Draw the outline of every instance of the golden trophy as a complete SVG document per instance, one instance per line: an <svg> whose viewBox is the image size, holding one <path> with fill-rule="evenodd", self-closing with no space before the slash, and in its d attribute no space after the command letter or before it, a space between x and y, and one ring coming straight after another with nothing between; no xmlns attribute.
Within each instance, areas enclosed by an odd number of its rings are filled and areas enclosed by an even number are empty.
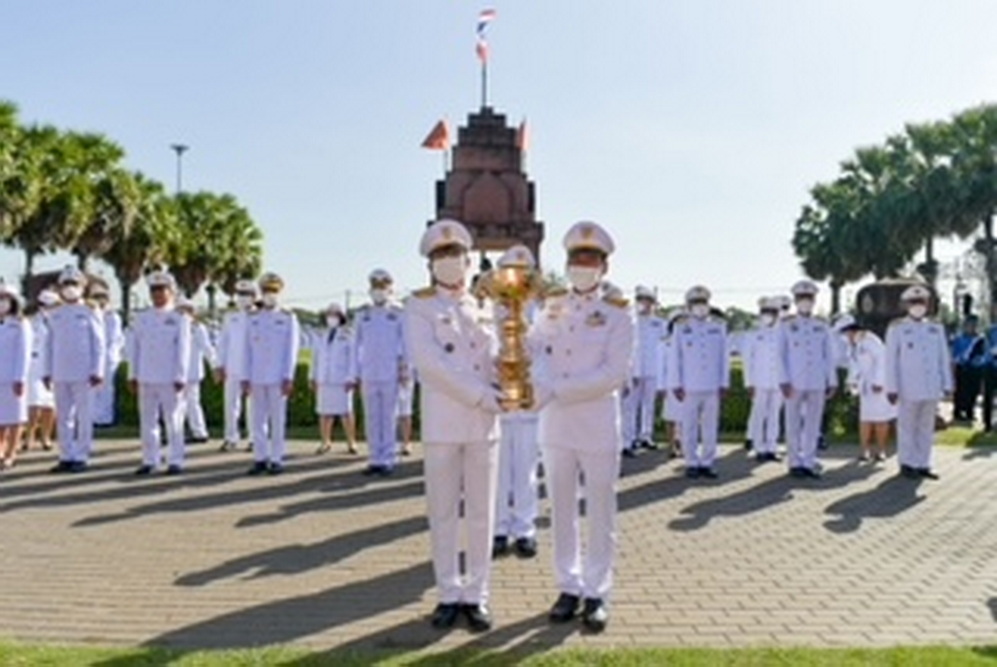
<svg viewBox="0 0 997 667"><path fill-rule="evenodd" d="M497 267L480 276L474 290L476 297L491 299L502 308L498 322L499 354L497 363L498 381L503 396L499 401L504 410L531 409L534 404L534 394L530 376L530 360L526 345L527 326L524 309L528 303L542 294L543 288L542 276L534 267L532 255L525 246L515 246L504 254Z"/></svg>

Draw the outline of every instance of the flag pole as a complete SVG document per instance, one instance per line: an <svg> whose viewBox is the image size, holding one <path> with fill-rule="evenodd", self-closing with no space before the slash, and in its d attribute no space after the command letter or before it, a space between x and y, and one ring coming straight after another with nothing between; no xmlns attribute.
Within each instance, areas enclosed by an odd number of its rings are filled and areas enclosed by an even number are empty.
<svg viewBox="0 0 997 667"><path fill-rule="evenodd" d="M487 59L482 59L481 70L481 104L482 108L487 107Z"/></svg>

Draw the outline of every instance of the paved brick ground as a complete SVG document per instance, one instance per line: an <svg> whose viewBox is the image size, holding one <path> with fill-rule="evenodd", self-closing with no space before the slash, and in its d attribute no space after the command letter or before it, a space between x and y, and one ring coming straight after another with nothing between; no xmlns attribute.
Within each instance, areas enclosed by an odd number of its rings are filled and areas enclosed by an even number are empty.
<svg viewBox="0 0 997 667"><path fill-rule="evenodd" d="M429 629L425 616L434 604L419 457L404 462L395 478L373 482L359 474L363 461L342 454L314 457L311 443L293 443L289 472L280 478L246 479L247 454L216 454L213 444L195 449L186 477L137 480L130 475L138 457L135 443L104 441L93 472L71 477L47 475L48 455L33 452L0 478L0 635L28 640L224 647L290 642L317 647L428 647L441 651L465 645L540 648L560 645L617 646L881 645L935 643L997 643L997 451L947 449L936 452L941 482L912 482L895 477L895 459L880 467L856 464L854 447L838 446L826 455L827 476L819 482L789 480L779 465L753 466L739 449L725 448L718 482L690 483L680 476L679 465L654 452L628 463L620 488L621 534L612 623L600 636L583 635L576 625L551 627L544 620L552 597L547 506L543 505L540 558L528 562L509 557L498 562L493 577L496 630L480 637L459 629L443 636Z"/></svg>

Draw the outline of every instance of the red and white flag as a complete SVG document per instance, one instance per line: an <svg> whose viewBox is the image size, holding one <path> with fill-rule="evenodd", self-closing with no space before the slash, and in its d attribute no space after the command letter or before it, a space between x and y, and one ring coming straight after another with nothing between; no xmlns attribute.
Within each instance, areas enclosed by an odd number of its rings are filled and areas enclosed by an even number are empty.
<svg viewBox="0 0 997 667"><path fill-rule="evenodd" d="M488 44L485 36L487 26L494 20L497 15L495 9L485 9L480 12L476 29L477 38L475 48L477 56L482 63L487 63L489 52Z"/></svg>
<svg viewBox="0 0 997 667"><path fill-rule="evenodd" d="M449 148L450 142L450 137L449 128L445 120L440 119L432 129L421 144L423 148L434 150L445 150Z"/></svg>
<svg viewBox="0 0 997 667"><path fill-rule="evenodd" d="M516 141L516 145L518 149L524 152L528 151L529 147L529 132L526 119L524 118L521 122L517 130Z"/></svg>

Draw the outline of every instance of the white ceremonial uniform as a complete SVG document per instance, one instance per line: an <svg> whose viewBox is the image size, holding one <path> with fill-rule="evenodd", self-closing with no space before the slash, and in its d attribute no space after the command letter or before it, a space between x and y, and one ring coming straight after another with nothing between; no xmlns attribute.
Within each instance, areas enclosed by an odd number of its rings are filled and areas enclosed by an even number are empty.
<svg viewBox="0 0 997 667"><path fill-rule="evenodd" d="M89 460L93 442L93 416L94 391L90 383L91 376L105 380L106 356L103 327L97 314L89 307L80 302L55 307L49 314L49 334L43 360L45 370L43 376L51 379L54 391L57 425L57 435L60 447L60 462L84 464Z"/></svg>
<svg viewBox="0 0 997 667"><path fill-rule="evenodd" d="M860 422L888 422L896 417L896 409L888 400L886 394L886 349L882 340L873 332L865 331L854 345L849 345L849 380L856 388L859 396Z"/></svg>
<svg viewBox="0 0 997 667"><path fill-rule="evenodd" d="M43 380L45 366L44 357L46 353L49 330L47 315L41 313L37 313L30 317L30 324L32 331L32 345L28 381L28 407L54 408L54 396L52 390L46 387Z"/></svg>
<svg viewBox="0 0 997 667"><path fill-rule="evenodd" d="M655 315L638 313L636 317L635 336L635 352L633 358L630 383L626 392L621 392L622 444L624 448L629 447L637 441L653 443L654 413L655 401L659 387L659 375L662 364L663 342L667 329L666 321Z"/></svg>
<svg viewBox="0 0 997 667"><path fill-rule="evenodd" d="M670 353L668 385L672 393L679 388L685 392L681 413L681 441L686 468L712 468L716 458L719 423L720 391L729 388L729 361L726 324L723 320L709 316L704 318L689 317L676 321Z"/></svg>
<svg viewBox="0 0 997 667"><path fill-rule="evenodd" d="M630 375L635 326L622 300L601 298L595 294L580 295L572 290L556 308L545 307L530 332L535 346L544 358L544 377L538 377L536 384L552 391L551 401L540 411L539 439L545 463L552 506L555 576L561 593L599 599L607 597L612 587L612 572L616 543L616 492L621 444L618 394ZM588 538L586 555L582 556L578 509L579 473L584 475Z"/></svg>
<svg viewBox="0 0 997 667"><path fill-rule="evenodd" d="M792 392L785 402L785 421L788 461L789 468L806 468L814 471L816 465L817 443L821 428L824 408L829 388L837 388L837 356L834 335L826 322L818 317L797 315L783 318L779 326L780 384L790 386Z"/></svg>
<svg viewBox="0 0 997 667"><path fill-rule="evenodd" d="M282 391L282 383L294 381L298 353L299 333L298 319L291 311L279 309L262 309L249 314L242 380L248 381L254 408L252 414L252 434L254 458L257 463L282 464L285 452L286 437L287 398Z"/></svg>
<svg viewBox="0 0 997 667"><path fill-rule="evenodd" d="M668 374L669 361L672 354L673 339L673 334L668 334L663 341L661 359L661 364L658 379L658 390L665 393L662 404L662 419L667 422L681 423L681 411L683 404L677 400L673 393L669 391L668 382L669 377Z"/></svg>
<svg viewBox="0 0 997 667"><path fill-rule="evenodd" d="M434 572L440 603L485 604L488 597L495 509L497 458L496 414L491 409L496 397L494 359L496 344L492 317L468 295L456 293L437 287L417 291L405 301L405 341L421 383L421 430L425 456L426 490ZM463 499L466 538L465 581L461 578L459 562L460 543L460 506Z"/></svg>
<svg viewBox="0 0 997 667"><path fill-rule="evenodd" d="M312 347L313 353L310 378L316 385L315 406L317 415L352 415L354 391L346 388L348 384L355 381L357 374L356 358L353 332L349 326L336 326L317 332L312 338Z"/></svg>
<svg viewBox="0 0 997 667"><path fill-rule="evenodd" d="M898 460L901 465L917 469L930 469L935 416L938 402L953 391L951 360L944 329L939 323L906 317L891 323L886 335L885 387L887 393L898 394L897 435Z"/></svg>
<svg viewBox="0 0 997 667"><path fill-rule="evenodd" d="M224 393L224 442L236 444L241 440L239 426L239 419L245 401L246 423L248 430L252 420L251 399L243 396L240 379L246 375L244 367L246 350L247 324L250 313L242 310L236 310L226 314L218 337L216 367L225 372Z"/></svg>
<svg viewBox="0 0 997 667"><path fill-rule="evenodd" d="M32 333L30 324L24 318L14 315L0 317L0 426L11 426L26 423L28 415L28 378L32 347ZM20 383L21 389L19 394L15 392L15 383Z"/></svg>
<svg viewBox="0 0 997 667"><path fill-rule="evenodd" d="M415 387L418 381L417 375L414 369L410 368L407 382L400 384L397 404L396 417L412 417L414 409L414 401Z"/></svg>
<svg viewBox="0 0 997 667"><path fill-rule="evenodd" d="M105 426L111 425L116 421L115 408L115 376L122 359L124 344L124 334L120 315L115 310L100 310L99 314L103 323L106 349L106 356L104 377L106 381L96 389L94 413L94 425Z"/></svg>
<svg viewBox="0 0 997 667"><path fill-rule="evenodd" d="M401 308L390 304L381 305L369 304L360 308L354 319L357 364L363 400L365 432L368 443L370 464L390 469L395 465L397 441L396 434L396 415L400 378L405 368L406 358Z"/></svg>
<svg viewBox="0 0 997 667"><path fill-rule="evenodd" d="M162 462L158 423L161 416L165 427L168 446L168 465L183 467L185 451L183 432L183 407L179 385L186 383L189 373L191 338L190 319L170 307L151 308L137 314L133 324L130 345L129 379L138 383L138 395L143 465L155 468Z"/></svg>
<svg viewBox="0 0 997 667"><path fill-rule="evenodd" d="M201 400L201 387L205 374L205 363L210 369L217 365L215 349L211 342L207 327L202 323L195 320L190 320L190 354L187 378L181 397L183 415L192 437L198 439L205 439L209 436Z"/></svg>
<svg viewBox="0 0 997 667"><path fill-rule="evenodd" d="M751 441L756 452L760 454L775 454L780 430L780 413L784 402L780 387L780 365L779 328L776 322L770 326L760 324L745 334L742 340L742 356L745 384L753 393L748 426L748 437Z"/></svg>

